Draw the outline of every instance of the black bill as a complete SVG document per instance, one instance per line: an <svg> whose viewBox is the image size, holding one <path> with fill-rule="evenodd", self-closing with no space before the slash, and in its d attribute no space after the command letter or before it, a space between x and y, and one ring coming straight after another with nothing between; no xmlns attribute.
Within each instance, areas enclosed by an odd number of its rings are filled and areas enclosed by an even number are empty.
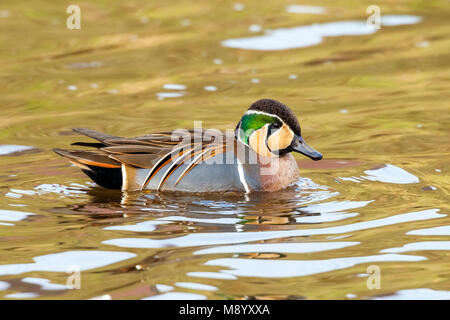
<svg viewBox="0 0 450 320"><path fill-rule="evenodd" d="M292 151L300 153L316 161L322 159L322 154L311 147L307 144L306 143L301 136L295 136L290 148Z"/></svg>

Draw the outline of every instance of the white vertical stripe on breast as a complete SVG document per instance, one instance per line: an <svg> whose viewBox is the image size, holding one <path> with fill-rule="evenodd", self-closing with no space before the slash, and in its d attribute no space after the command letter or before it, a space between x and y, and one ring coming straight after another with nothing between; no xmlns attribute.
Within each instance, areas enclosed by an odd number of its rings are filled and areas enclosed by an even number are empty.
<svg viewBox="0 0 450 320"><path fill-rule="evenodd" d="M244 188L246 193L249 193L250 191L250 190L247 183L245 179L245 175L242 164L239 159L240 158L236 157L238 166L238 170L239 178Z"/></svg>

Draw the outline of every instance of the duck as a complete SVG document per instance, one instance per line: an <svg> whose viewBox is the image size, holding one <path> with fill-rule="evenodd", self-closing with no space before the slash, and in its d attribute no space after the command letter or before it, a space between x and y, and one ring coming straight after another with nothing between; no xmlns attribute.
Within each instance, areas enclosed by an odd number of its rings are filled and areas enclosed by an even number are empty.
<svg viewBox="0 0 450 320"><path fill-rule="evenodd" d="M283 103L272 99L260 99L252 104L238 122L234 130L221 131L214 129L195 128L156 132L141 136L128 138L107 134L85 128L74 128L73 131L96 140L95 142L75 142L71 145L85 147L89 149L52 149L59 155L65 158L80 169L99 186L109 189L119 189L126 192L150 190L159 192L166 191L201 193L206 192L272 192L281 190L294 184L299 178L299 169L296 161L292 154L294 152L304 155L316 161L322 159L322 154L308 145L303 139L299 122L293 111Z"/></svg>

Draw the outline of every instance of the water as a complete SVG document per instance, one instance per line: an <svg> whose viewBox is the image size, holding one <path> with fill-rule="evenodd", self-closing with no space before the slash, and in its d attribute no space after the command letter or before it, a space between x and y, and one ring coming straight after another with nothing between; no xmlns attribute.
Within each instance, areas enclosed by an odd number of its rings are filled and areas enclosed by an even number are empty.
<svg viewBox="0 0 450 320"><path fill-rule="evenodd" d="M375 33L378 29L373 25L369 24L365 21L339 21L320 24L314 24L305 26L267 30L266 35L247 38L229 39L222 42L223 46L227 47L254 50L283 50L297 48L302 48L317 45L323 42L325 37L351 36L366 35ZM381 27L386 26L396 26L414 24L421 22L421 17L405 15L390 15L384 16L380 19Z"/></svg>
<svg viewBox="0 0 450 320"><path fill-rule="evenodd" d="M449 122L449 8L445 1L382 5L382 30L365 29L366 7L362 4L321 1L313 6L271 1L215 4L208 2L159 4L144 2L94 2L82 7L82 30L67 30L65 6L38 0L26 7L10 0L0 4L1 41L10 45L1 47L0 155L0 299L418 299L448 299L450 292ZM78 138L69 128L87 127L117 135L134 136L154 131L191 127L200 119L204 127L232 130L246 108L258 98L275 98L289 105L299 117L305 139L326 157L317 163L296 155L302 178L291 188L268 194L225 194L125 193L99 188L77 169L51 152L51 148L65 148ZM287 39L265 42L279 47L235 48L221 45L232 39L255 44L264 37L278 37L280 33L313 27L320 31L308 46ZM380 268L381 289L370 289L367 285L373 267ZM78 274L80 289L69 289Z"/></svg>
<svg viewBox="0 0 450 320"><path fill-rule="evenodd" d="M326 9L322 7L317 6L301 5L291 5L286 7L286 11L291 13L310 14L322 14L326 13Z"/></svg>
<svg viewBox="0 0 450 320"><path fill-rule="evenodd" d="M13 145L0 145L0 155L5 155L12 154L27 150L33 149L34 148L29 146Z"/></svg>

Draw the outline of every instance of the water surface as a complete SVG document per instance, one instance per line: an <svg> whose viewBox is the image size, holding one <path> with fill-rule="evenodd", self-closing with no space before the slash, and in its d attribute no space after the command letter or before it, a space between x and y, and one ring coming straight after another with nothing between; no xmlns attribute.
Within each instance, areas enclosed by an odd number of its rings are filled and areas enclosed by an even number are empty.
<svg viewBox="0 0 450 320"><path fill-rule="evenodd" d="M156 3L145 1L124 2L119 0L82 3L82 30L68 30L65 25L67 2L34 1L26 5L16 1L3 1L0 5L1 46L0 51L0 238L0 299L418 299L448 299L450 294L449 225L450 115L449 111L450 47L449 5L446 1L382 4L382 29L376 30L366 27L366 4L352 1L301 3L279 1L213 2L209 1ZM125 193L98 188L81 171L51 152L51 148L65 148L78 138L69 128L87 127L117 135L134 136L154 131L193 127L195 121L202 120L204 128L233 129L246 108L258 98L275 98L289 105L299 117L305 139L326 157L317 163L296 155L302 178L289 189L269 194L228 195L218 194ZM373 265L381 271L381 289L370 289L366 283ZM254 44L269 37L271 47L225 46L232 39ZM67 285L78 271L81 289L70 289Z"/></svg>

